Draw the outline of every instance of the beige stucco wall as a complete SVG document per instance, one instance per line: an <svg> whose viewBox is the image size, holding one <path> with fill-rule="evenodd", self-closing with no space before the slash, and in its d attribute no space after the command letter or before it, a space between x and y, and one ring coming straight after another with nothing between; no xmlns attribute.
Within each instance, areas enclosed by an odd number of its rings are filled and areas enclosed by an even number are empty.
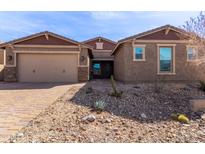
<svg viewBox="0 0 205 154"><path fill-rule="evenodd" d="M114 59L114 75L115 79L120 81L124 81L126 80L125 77L126 74L125 71L126 73L125 68L126 67L125 62L126 58L124 58L125 52L124 48L124 44L123 43L120 47L119 45L118 52L115 54Z"/></svg>
<svg viewBox="0 0 205 154"><path fill-rule="evenodd" d="M84 48L81 49L79 60L81 66L82 65L87 65L88 63L88 49Z"/></svg>
<svg viewBox="0 0 205 154"><path fill-rule="evenodd" d="M135 43L142 45L142 44L146 45L145 50L145 55L146 61L133 61L133 49L131 41L123 44L121 48L119 48L115 56L115 63L114 61L115 67L115 78L121 81L130 82L136 82L161 80L172 81L191 81L201 79L205 79L205 72L200 66L195 63L187 62L187 59L186 46L187 45L178 43L175 48L175 63L176 75L158 75L157 72L157 44L155 43ZM163 43L158 42L161 44Z"/></svg>

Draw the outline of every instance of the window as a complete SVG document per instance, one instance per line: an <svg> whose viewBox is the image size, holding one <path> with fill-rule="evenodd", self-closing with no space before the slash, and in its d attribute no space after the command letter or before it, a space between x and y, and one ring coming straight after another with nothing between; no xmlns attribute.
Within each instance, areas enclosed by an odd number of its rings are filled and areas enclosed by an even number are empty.
<svg viewBox="0 0 205 154"><path fill-rule="evenodd" d="M138 46L134 46L134 53L133 58L134 56L134 61L144 61L145 59L145 46L144 45L140 45Z"/></svg>
<svg viewBox="0 0 205 154"><path fill-rule="evenodd" d="M96 49L103 49L103 42L96 42Z"/></svg>
<svg viewBox="0 0 205 154"><path fill-rule="evenodd" d="M193 61L198 59L198 53L196 48L194 47L187 47L187 61Z"/></svg>
<svg viewBox="0 0 205 154"><path fill-rule="evenodd" d="M171 45L161 44L163 45L158 45L158 74L175 74L175 58L174 60L175 56L175 45Z"/></svg>

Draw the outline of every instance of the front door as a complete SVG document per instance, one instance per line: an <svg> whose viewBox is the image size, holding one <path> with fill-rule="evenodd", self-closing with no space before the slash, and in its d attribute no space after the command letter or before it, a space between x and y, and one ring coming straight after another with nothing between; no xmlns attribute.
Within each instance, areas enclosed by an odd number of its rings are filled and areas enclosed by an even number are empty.
<svg viewBox="0 0 205 154"><path fill-rule="evenodd" d="M96 79L101 79L110 78L110 77L113 73L113 62L111 61L95 61L92 66L93 68L92 67L93 73L93 78Z"/></svg>

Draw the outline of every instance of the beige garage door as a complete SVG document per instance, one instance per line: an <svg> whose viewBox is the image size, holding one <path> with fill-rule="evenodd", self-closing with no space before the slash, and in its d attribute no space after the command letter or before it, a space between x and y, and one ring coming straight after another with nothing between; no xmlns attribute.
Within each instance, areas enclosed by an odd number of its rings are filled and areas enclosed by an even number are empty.
<svg viewBox="0 0 205 154"><path fill-rule="evenodd" d="M18 54L17 69L18 67L18 81L21 82L77 82L78 80L78 73L77 69L78 63L78 58L77 54L30 54L20 53L22 54Z"/></svg>

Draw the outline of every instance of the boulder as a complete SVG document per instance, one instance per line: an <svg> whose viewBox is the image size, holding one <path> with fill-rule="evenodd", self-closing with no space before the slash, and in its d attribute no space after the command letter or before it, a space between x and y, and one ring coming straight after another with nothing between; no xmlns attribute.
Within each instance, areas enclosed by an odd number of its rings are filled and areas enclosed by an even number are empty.
<svg viewBox="0 0 205 154"><path fill-rule="evenodd" d="M96 119L94 115L90 114L91 115L88 115L82 118L82 121L86 121L91 122L95 121L95 119Z"/></svg>
<svg viewBox="0 0 205 154"><path fill-rule="evenodd" d="M190 100L191 105L192 107L192 111L197 112L197 111L201 111L205 110L205 98L199 98L201 99L196 99Z"/></svg>
<svg viewBox="0 0 205 154"><path fill-rule="evenodd" d="M140 116L145 119L147 118L146 114L142 113Z"/></svg>

